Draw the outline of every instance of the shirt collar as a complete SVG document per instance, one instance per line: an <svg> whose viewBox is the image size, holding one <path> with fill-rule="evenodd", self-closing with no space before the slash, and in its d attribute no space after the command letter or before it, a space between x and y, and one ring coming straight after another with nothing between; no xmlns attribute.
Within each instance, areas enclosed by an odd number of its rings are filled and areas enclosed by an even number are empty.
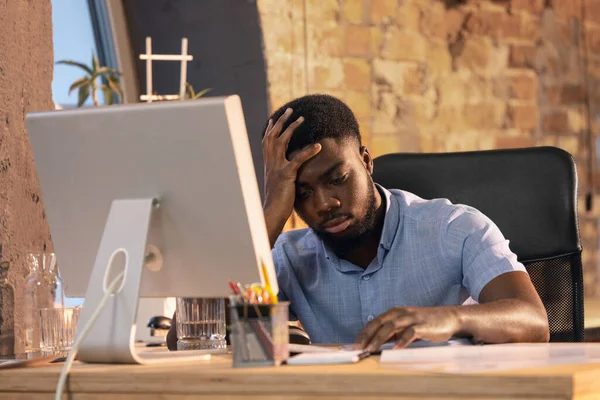
<svg viewBox="0 0 600 400"><path fill-rule="evenodd" d="M399 215L398 204L391 192L386 189L379 184L375 184L377 188L383 196L386 203L386 213L384 219L384 224L380 241L380 245L389 251L395 238L398 229L399 221Z"/></svg>

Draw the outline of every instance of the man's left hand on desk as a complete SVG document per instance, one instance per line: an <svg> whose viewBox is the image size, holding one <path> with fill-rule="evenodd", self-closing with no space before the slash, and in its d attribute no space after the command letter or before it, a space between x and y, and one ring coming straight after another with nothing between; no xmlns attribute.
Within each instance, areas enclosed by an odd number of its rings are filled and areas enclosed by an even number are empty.
<svg viewBox="0 0 600 400"><path fill-rule="evenodd" d="M368 323L359 336L356 342L357 348L374 351L390 340L395 338L396 342L395 348L402 348L419 339L435 342L443 342L448 340L460 330L459 321L454 307L430 307L426 308L410 307L395 307L382 314Z"/></svg>

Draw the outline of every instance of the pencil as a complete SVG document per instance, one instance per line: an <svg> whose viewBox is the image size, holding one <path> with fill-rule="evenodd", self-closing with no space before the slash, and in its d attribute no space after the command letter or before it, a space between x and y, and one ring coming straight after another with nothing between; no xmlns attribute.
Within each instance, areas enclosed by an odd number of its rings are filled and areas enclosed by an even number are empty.
<svg viewBox="0 0 600 400"><path fill-rule="evenodd" d="M265 282L265 289L269 295L270 300L271 304L277 304L277 296L273 293L268 274L266 266L263 261L262 263L261 261L261 267Z"/></svg>

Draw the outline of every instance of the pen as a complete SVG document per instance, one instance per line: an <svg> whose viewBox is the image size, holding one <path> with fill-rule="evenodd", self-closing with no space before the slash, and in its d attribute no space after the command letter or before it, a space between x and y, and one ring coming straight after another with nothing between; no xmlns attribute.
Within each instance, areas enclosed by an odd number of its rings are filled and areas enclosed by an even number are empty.
<svg viewBox="0 0 600 400"><path fill-rule="evenodd" d="M232 281L228 281L229 285L233 292L235 296L231 296L236 299L235 302L237 302L241 303L244 301L244 297L239 287L239 285L237 285Z"/></svg>
<svg viewBox="0 0 600 400"><path fill-rule="evenodd" d="M232 290L234 294L239 295L241 294L241 292L238 287L233 281L229 281L229 285Z"/></svg>

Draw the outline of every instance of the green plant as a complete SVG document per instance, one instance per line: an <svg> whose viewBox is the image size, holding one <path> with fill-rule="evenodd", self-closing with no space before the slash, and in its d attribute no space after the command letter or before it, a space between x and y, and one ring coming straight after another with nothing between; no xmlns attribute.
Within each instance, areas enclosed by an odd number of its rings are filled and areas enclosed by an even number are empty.
<svg viewBox="0 0 600 400"><path fill-rule="evenodd" d="M207 93L211 90L213 89L209 88L204 89L197 93L194 90L193 86L188 82L186 82L186 93L187 99L195 100L201 97Z"/></svg>
<svg viewBox="0 0 600 400"><path fill-rule="evenodd" d="M104 95L105 102L108 106L115 103L115 93L121 101L123 97L120 85L119 77L121 73L114 69L103 66L101 67L96 56L92 53L92 60L91 67L81 63L69 60L59 60L56 64L68 65L78 67L85 71L88 74L72 83L69 89L69 95L78 88L78 101L77 106L81 107L91 94L93 102L95 106L99 105L97 94L97 90L101 90ZM97 82L101 78L101 83Z"/></svg>

